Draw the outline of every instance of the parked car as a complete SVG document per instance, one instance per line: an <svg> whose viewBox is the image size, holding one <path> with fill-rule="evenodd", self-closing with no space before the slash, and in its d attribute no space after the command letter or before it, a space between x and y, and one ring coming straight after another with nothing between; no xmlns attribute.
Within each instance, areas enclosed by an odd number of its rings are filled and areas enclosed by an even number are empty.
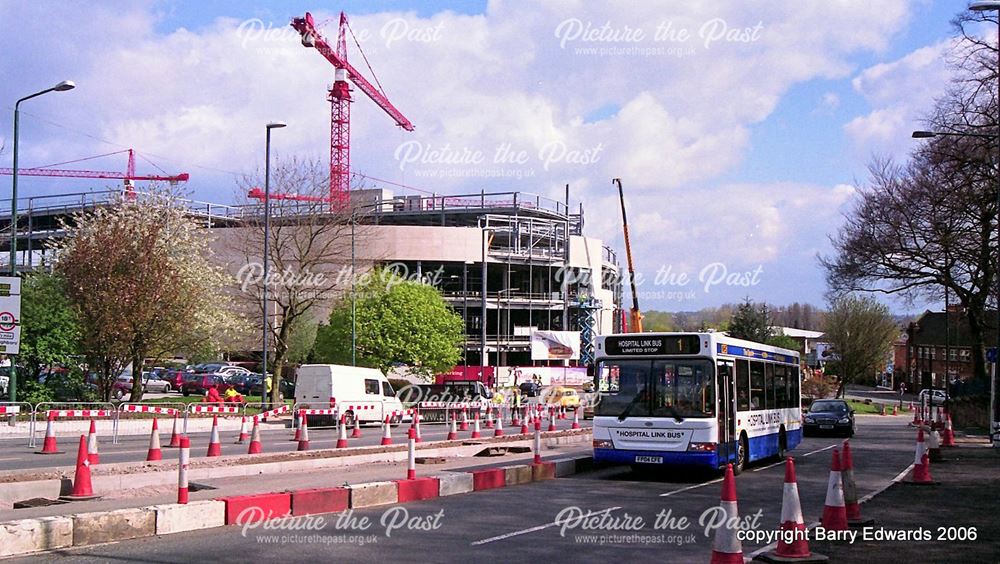
<svg viewBox="0 0 1000 564"><path fill-rule="evenodd" d="M181 389L183 396L198 395L202 395L206 394L209 388L215 386L219 390L220 394L230 387L222 375L210 373L201 373L195 372L186 375Z"/></svg>
<svg viewBox="0 0 1000 564"><path fill-rule="evenodd" d="M249 395L251 387L255 377L251 372L246 374L234 374L225 376L226 382L238 392L243 395ZM259 384L259 377L256 378Z"/></svg>
<svg viewBox="0 0 1000 564"><path fill-rule="evenodd" d="M179 369L167 369L164 374L163 379L169 382L172 390L179 391L182 389L184 381L184 376L190 372Z"/></svg>
<svg viewBox="0 0 1000 564"><path fill-rule="evenodd" d="M279 385L281 395L286 398L290 398L295 396L295 382L284 379L282 379ZM249 395L255 395L260 396L262 393L262 386L260 374L254 374L251 378L251 383L249 389Z"/></svg>
<svg viewBox="0 0 1000 564"><path fill-rule="evenodd" d="M940 405L944 403L946 399L946 392L941 389L922 389L918 396L918 400L924 406L928 400L928 396L930 396L931 405Z"/></svg>
<svg viewBox="0 0 1000 564"><path fill-rule="evenodd" d="M837 399L818 399L813 402L803 419L803 435L815 434L825 432L842 434L847 437L852 437L855 432L855 421L854 412L846 401Z"/></svg>
<svg viewBox="0 0 1000 564"><path fill-rule="evenodd" d="M580 406L580 399L575 389L561 386L556 386L546 391L545 396L545 403L559 407L574 408Z"/></svg>
<svg viewBox="0 0 1000 564"><path fill-rule="evenodd" d="M142 376L143 391L151 393L167 393L171 391L172 387L170 381L162 379L151 372L144 372ZM115 399L123 399L126 395L130 394L133 386L133 378L131 374L124 374L117 378L112 390L112 394Z"/></svg>

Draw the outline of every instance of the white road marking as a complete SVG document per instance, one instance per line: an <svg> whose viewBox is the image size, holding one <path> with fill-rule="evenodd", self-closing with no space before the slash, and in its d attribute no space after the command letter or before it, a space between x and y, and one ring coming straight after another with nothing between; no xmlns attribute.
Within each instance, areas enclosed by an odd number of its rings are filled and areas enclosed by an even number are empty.
<svg viewBox="0 0 1000 564"><path fill-rule="evenodd" d="M754 472L758 472L772 468L776 466L784 464L786 462L783 460L774 463L764 467L757 468L752 470Z"/></svg>
<svg viewBox="0 0 1000 564"><path fill-rule="evenodd" d="M553 522L543 525L533 527L477 541L471 543L471 546L476 546L521 535L546 529L555 526L564 524L561 522L553 521ZM622 508L620 507L612 507L596 512L590 511L582 518L587 518L592 516L605 514Z"/></svg>
<svg viewBox="0 0 1000 564"><path fill-rule="evenodd" d="M719 478L707 482L686 487L666 493L660 494L660 497L665 497L680 493L723 481L724 478Z"/></svg>
<svg viewBox="0 0 1000 564"><path fill-rule="evenodd" d="M802 455L802 457L807 457L813 454L814 454L834 448L835 448L840 445L838 444L834 444L829 446L809 452Z"/></svg>

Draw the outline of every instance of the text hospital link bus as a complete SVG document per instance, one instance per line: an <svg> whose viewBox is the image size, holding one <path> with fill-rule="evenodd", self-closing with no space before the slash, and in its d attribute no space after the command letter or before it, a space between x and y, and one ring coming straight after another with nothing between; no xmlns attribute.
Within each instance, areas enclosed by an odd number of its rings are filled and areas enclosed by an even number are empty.
<svg viewBox="0 0 1000 564"><path fill-rule="evenodd" d="M781 454L802 442L801 419L799 353L790 350L728 337L719 333L638 333L597 337L595 384L601 395L594 409L593 438L594 460L634 465L693 465L719 469L731 462L737 473L749 462Z"/></svg>

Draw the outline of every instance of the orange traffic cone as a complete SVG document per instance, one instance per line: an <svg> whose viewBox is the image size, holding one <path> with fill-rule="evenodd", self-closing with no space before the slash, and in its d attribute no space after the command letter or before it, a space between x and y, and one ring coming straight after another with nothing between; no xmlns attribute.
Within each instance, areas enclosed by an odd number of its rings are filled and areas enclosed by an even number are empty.
<svg viewBox="0 0 1000 564"><path fill-rule="evenodd" d="M520 408L516 407L511 409L511 425L516 427L521 425Z"/></svg>
<svg viewBox="0 0 1000 564"><path fill-rule="evenodd" d="M458 438L456 423L456 418L457 417L453 416L450 423L450 428L446 440L457 440Z"/></svg>
<svg viewBox="0 0 1000 564"><path fill-rule="evenodd" d="M53 425L55 420L55 411L49 411L45 437L43 443L42 451L36 451L37 454L63 454L64 451L58 450L56 438Z"/></svg>
<svg viewBox="0 0 1000 564"><path fill-rule="evenodd" d="M251 437L248 450L248 454L258 454L262 453L262 445L261 441L258 417L253 417L253 424L251 433Z"/></svg>
<svg viewBox="0 0 1000 564"><path fill-rule="evenodd" d="M825 504L822 516L821 523L824 528L830 530L847 530L848 528L842 478L842 470L840 460L839 450L835 448L833 452L831 467Z"/></svg>
<svg viewBox="0 0 1000 564"><path fill-rule="evenodd" d="M149 445L146 461L155 461L162 460L162 454L157 420L154 416L152 423L152 428Z"/></svg>
<svg viewBox="0 0 1000 564"><path fill-rule="evenodd" d="M579 407L575 407L573 411L574 411L573 422L570 429L580 429L581 427L579 420Z"/></svg>
<svg viewBox="0 0 1000 564"><path fill-rule="evenodd" d="M892 414L893 416L897 416L898 414L897 406L893 406Z"/></svg>
<svg viewBox="0 0 1000 564"><path fill-rule="evenodd" d="M99 464L98 439L97 441L96 424L92 418L90 421L90 427L87 439L88 457L91 466Z"/></svg>
<svg viewBox="0 0 1000 564"><path fill-rule="evenodd" d="M787 457L785 467L785 477L781 510L780 527L781 534L775 550L758 556L757 559L767 562L827 562L829 557L810 552L807 532L802 514L793 458Z"/></svg>
<svg viewBox="0 0 1000 564"><path fill-rule="evenodd" d="M503 428L504 424L502 414L498 408L498 415L496 421L494 432L494 437L500 437L504 436L504 432Z"/></svg>
<svg viewBox="0 0 1000 564"><path fill-rule="evenodd" d="M956 445L954 438L954 434L951 415L949 411L946 414L944 434L943 433L941 446L946 447L955 447Z"/></svg>
<svg viewBox="0 0 1000 564"><path fill-rule="evenodd" d="M470 438L474 439L481 438L480 419L480 415L477 410L474 416L474 427L472 432Z"/></svg>
<svg viewBox="0 0 1000 564"><path fill-rule="evenodd" d="M742 544L737 535L737 530L726 525L728 524L738 522L738 509L735 482L732 465L728 464L726 470L721 495L720 507L726 518L723 525L716 529L713 541L711 564L743 564L743 555Z"/></svg>
<svg viewBox="0 0 1000 564"><path fill-rule="evenodd" d="M528 411L525 417L521 420L521 424L519 434L527 435L531 431L529 430L530 418L530 411Z"/></svg>
<svg viewBox="0 0 1000 564"><path fill-rule="evenodd" d="M493 408L487 406L486 413L486 417L485 428L490 429L494 428Z"/></svg>
<svg viewBox="0 0 1000 564"><path fill-rule="evenodd" d="M178 432L178 414L174 413L173 426L170 440L167 446L169 448L181 448L180 436Z"/></svg>
<svg viewBox="0 0 1000 564"><path fill-rule="evenodd" d="M297 447L297 451L308 451L309 449L308 427L307 422L307 417L304 415L300 415L300 428L301 432Z"/></svg>
<svg viewBox="0 0 1000 564"><path fill-rule="evenodd" d="M932 485L935 483L931 477L930 470L930 462L924 438L923 428L921 426L918 431L914 464L911 476L911 480L905 481L904 483L919 485Z"/></svg>
<svg viewBox="0 0 1000 564"><path fill-rule="evenodd" d="M381 446L385 446L392 445L391 429L389 416L386 416L384 422L384 433L380 443Z"/></svg>
<svg viewBox="0 0 1000 564"><path fill-rule="evenodd" d="M849 441L845 440L843 444L843 459L842 482L844 494L846 515L849 527L858 527L872 524L874 521L870 519L866 520L862 518L858 500L856 484L853 475L853 460Z"/></svg>
<svg viewBox="0 0 1000 564"><path fill-rule="evenodd" d="M355 417L354 422L353 430L351 434L351 438L361 438L362 436L360 429L359 422L359 418Z"/></svg>
<svg viewBox="0 0 1000 564"><path fill-rule="evenodd" d="M72 501L82 501L94 499L101 496L94 495L92 486L87 436L81 434L79 444L78 455L76 465L76 470L73 483L73 489L71 495L60 496L61 499Z"/></svg>
<svg viewBox="0 0 1000 564"><path fill-rule="evenodd" d="M462 431L467 431L469 427L468 422L468 418L466 408L463 407L461 412L462 416L461 423L458 429Z"/></svg>
<svg viewBox="0 0 1000 564"><path fill-rule="evenodd" d="M935 429L928 432L927 442L929 458L931 462L939 462L943 460L940 448L940 433Z"/></svg>
<svg viewBox="0 0 1000 564"><path fill-rule="evenodd" d="M221 446L218 429L217 415L213 417L213 423L206 457L212 457L221 456Z"/></svg>
<svg viewBox="0 0 1000 564"><path fill-rule="evenodd" d="M244 415L241 419L241 426L239 435L235 444L245 444L249 437L247 426L246 418Z"/></svg>
<svg viewBox="0 0 1000 564"><path fill-rule="evenodd" d="M338 427L339 429L339 435L338 440L336 444L336 448L348 448L348 442L346 432L346 415L341 415ZM355 426L358 420L355 417Z"/></svg>

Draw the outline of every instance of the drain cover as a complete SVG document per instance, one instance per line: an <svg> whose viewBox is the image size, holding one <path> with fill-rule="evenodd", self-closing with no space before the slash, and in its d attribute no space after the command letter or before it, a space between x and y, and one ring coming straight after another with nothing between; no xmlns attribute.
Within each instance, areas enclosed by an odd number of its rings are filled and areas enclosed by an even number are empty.
<svg viewBox="0 0 1000 564"><path fill-rule="evenodd" d="M218 488L216 487L205 484L190 482L188 486L189 487L189 491L194 492L206 490L214 490Z"/></svg>
<svg viewBox="0 0 1000 564"><path fill-rule="evenodd" d="M415 464L442 464L447 460L443 457L415 457Z"/></svg>
<svg viewBox="0 0 1000 564"><path fill-rule="evenodd" d="M33 498L28 500L16 501L13 505L13 509L23 509L65 504L68 501L45 499L47 498Z"/></svg>

